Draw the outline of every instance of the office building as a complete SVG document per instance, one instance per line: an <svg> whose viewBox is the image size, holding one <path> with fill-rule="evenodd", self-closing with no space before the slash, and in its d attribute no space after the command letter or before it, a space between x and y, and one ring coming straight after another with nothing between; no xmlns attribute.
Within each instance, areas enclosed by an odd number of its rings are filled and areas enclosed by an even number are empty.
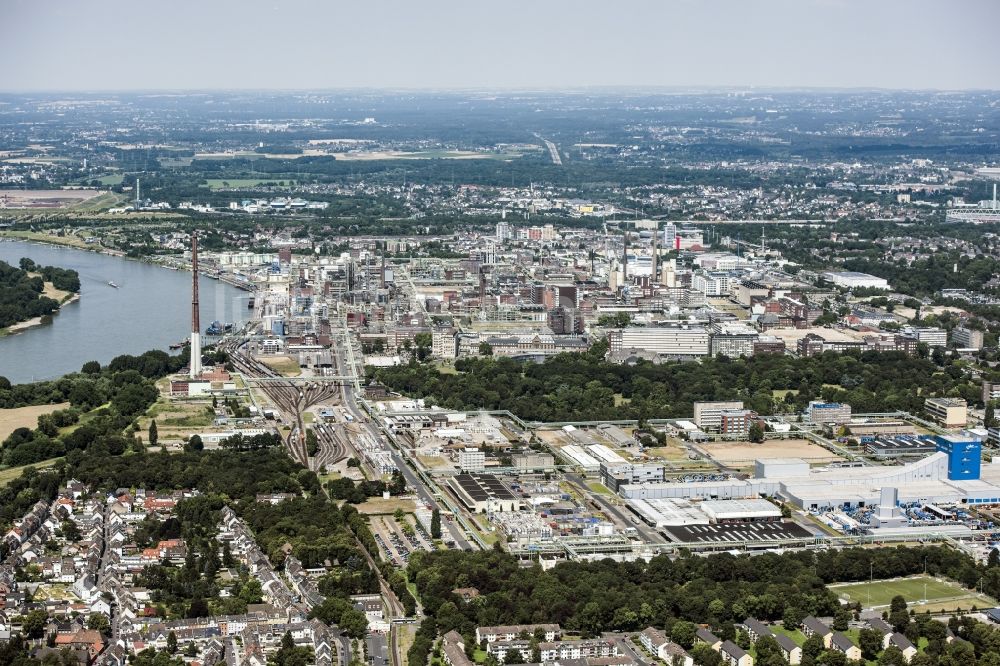
<svg viewBox="0 0 1000 666"><path fill-rule="evenodd" d="M952 330L951 339L955 346L961 349L972 349L977 350L982 349L984 342L983 331L959 327Z"/></svg>
<svg viewBox="0 0 1000 666"><path fill-rule="evenodd" d="M708 355L710 350L709 331L699 326L678 326L631 327L622 329L613 329L608 331L608 342L612 353L636 349L671 357L699 357Z"/></svg>
<svg viewBox="0 0 1000 666"><path fill-rule="evenodd" d="M805 411L805 419L810 422L824 424L841 424L850 422L851 418L852 410L850 405L842 403L828 403L817 401L811 401Z"/></svg>
<svg viewBox="0 0 1000 666"><path fill-rule="evenodd" d="M480 471L485 470L485 452L475 447L462 450L458 453L458 465L461 471L465 472Z"/></svg>
<svg viewBox="0 0 1000 666"><path fill-rule="evenodd" d="M945 428L964 428L967 424L967 404L964 399L956 398L927 398L924 404L925 410L930 417Z"/></svg>
<svg viewBox="0 0 1000 666"><path fill-rule="evenodd" d="M694 410L694 423L700 430L707 431L718 432L722 424L722 412L729 410L741 410L745 407L743 401L716 401L712 402L695 402L693 406Z"/></svg>

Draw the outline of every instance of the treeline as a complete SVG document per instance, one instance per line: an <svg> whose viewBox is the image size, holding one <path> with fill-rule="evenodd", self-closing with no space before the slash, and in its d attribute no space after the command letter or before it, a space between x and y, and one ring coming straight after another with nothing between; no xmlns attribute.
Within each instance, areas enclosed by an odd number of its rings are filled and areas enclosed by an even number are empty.
<svg viewBox="0 0 1000 666"><path fill-rule="evenodd" d="M607 559L595 562L564 562L547 571L536 565L525 569L512 557L497 550L480 552L442 551L413 553L408 566L409 577L414 580L433 631L421 631L410 652L410 663L424 663L435 636L456 629L473 645L476 626L539 623L558 623L566 630L592 637L607 631L634 632L649 626L660 628L690 649L696 624L708 625L722 639L738 640L737 624L749 616L797 628L806 615L831 616L845 629L850 616L826 584L835 581L867 580L873 572L876 578L911 575L924 572L948 576L971 588L982 577L984 590L994 595L1000 588L1000 566L981 566L959 551L938 547L856 549L733 556L727 553L699 557L685 556L675 559L660 555L646 562L621 563ZM481 593L475 604L465 603L453 590L473 586ZM911 630L909 619L904 614L902 630Z"/></svg>
<svg viewBox="0 0 1000 666"><path fill-rule="evenodd" d="M104 369L96 362L85 363L83 371L53 381L5 388L0 382L0 406L19 406L24 403L43 404L59 401L68 401L72 407L38 417L38 427L34 429L23 427L14 430L3 443L1 451L3 465L18 466L38 462L82 450L96 444L109 454L117 456L135 445L135 440L122 434L128 428L137 429L136 421L159 397L153 380L179 367L180 360L157 350L138 356L118 356ZM85 423L70 429L84 413L89 413Z"/></svg>
<svg viewBox="0 0 1000 666"><path fill-rule="evenodd" d="M78 272L74 270L51 266L41 266L37 264L29 258L25 257L20 260L19 265L22 271L40 273L44 281L52 283L55 288L64 291L75 293L80 291L81 285Z"/></svg>
<svg viewBox="0 0 1000 666"><path fill-rule="evenodd" d="M353 504L361 504L370 497L378 497L388 490L393 495L400 495L405 492L406 486L404 477L398 470L394 470L391 479L388 483L382 480L363 480L357 484L349 478L343 477L331 480L326 483L326 488L332 498L339 500L345 500Z"/></svg>
<svg viewBox="0 0 1000 666"><path fill-rule="evenodd" d="M0 261L0 329L37 317L50 315L59 308L59 303L53 299L43 296L44 282L42 278L37 276L32 277L26 272Z"/></svg>
<svg viewBox="0 0 1000 666"><path fill-rule="evenodd" d="M920 411L927 396L957 396L976 404L981 401L980 388L969 381L959 367L941 369L932 360L896 352L828 353L808 358L779 355L760 355L744 359L706 358L697 363L671 362L659 364L640 362L634 366L613 364L603 359L607 342L600 342L584 354L559 354L540 364L518 362L507 358L473 358L456 360L457 375L441 373L432 365L419 363L368 370L368 375L391 389L452 410L506 409L527 420L544 421L669 418L690 417L695 401L739 399L761 414L803 409L811 399L849 402L857 412ZM791 391L778 401L773 391Z"/></svg>

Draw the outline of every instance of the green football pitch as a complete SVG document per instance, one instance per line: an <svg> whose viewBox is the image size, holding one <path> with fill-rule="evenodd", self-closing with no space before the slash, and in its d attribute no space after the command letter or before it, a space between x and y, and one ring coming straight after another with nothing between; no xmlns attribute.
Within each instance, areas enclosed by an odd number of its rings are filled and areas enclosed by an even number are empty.
<svg viewBox="0 0 1000 666"><path fill-rule="evenodd" d="M925 601L929 604L937 602L964 601L963 608L975 604L982 608L995 602L988 597L967 589L952 581L922 575L912 577L859 583L833 584L829 586L835 594L852 602L858 602L865 606L877 607L889 605L893 597L900 595L910 604L918 604Z"/></svg>

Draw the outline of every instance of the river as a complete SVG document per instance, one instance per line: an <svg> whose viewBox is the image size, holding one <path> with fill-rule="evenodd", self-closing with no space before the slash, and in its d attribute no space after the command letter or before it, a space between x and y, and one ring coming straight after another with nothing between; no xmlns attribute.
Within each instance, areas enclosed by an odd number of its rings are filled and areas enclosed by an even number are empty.
<svg viewBox="0 0 1000 666"><path fill-rule="evenodd" d="M80 369L86 361L96 360L104 364L120 354L139 354L151 349L168 350L169 345L186 338L190 332L191 272L172 270L141 262L78 249L28 242L1 240L0 260L16 266L21 257L29 257L40 265L50 265L76 270L81 279L81 296L78 301L64 305L49 324L27 329L19 333L0 338L0 374L15 384L52 378ZM201 327L203 331L212 321L241 322L247 319L247 293L219 281L202 276L199 283ZM110 287L108 281L118 284L119 288Z"/></svg>

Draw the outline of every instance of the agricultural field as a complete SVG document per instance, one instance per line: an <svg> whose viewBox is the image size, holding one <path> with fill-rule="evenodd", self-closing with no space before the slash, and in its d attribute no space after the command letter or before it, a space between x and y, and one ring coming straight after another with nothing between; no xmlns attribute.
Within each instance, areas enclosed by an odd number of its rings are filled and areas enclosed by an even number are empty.
<svg viewBox="0 0 1000 666"><path fill-rule="evenodd" d="M923 610L925 600L927 610L945 610L968 609L975 605L980 608L996 606L996 601L989 597L967 589L955 582L930 576L919 576L856 583L830 584L830 589L843 598L873 608L888 607L893 597L900 595L911 605L917 605Z"/></svg>
<svg viewBox="0 0 1000 666"><path fill-rule="evenodd" d="M33 406L0 410L0 441L4 440L16 429L22 427L35 428L39 416L70 407L69 403L54 404Z"/></svg>

